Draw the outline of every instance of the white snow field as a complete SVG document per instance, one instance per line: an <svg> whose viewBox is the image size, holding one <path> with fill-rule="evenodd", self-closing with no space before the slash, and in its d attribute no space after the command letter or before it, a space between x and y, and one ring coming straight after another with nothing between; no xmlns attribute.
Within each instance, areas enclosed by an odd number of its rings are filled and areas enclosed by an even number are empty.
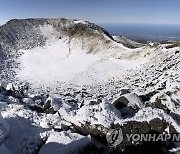
<svg viewBox="0 0 180 154"><path fill-rule="evenodd" d="M128 70L140 68L141 61L130 60L124 59L125 60L120 60L113 58L108 58L98 54L89 54L85 53L82 49L77 46L73 46L73 47L70 53L68 46L68 43L66 39L54 40L49 40L44 47L39 47L28 50L22 51L22 55L19 59L20 65L20 70L17 71L17 75L20 80L24 80L29 82L33 85L42 86L55 86L58 82L78 85L82 86L83 85L89 85L96 84L100 82L106 82L110 79L114 77L120 77L125 74Z"/></svg>

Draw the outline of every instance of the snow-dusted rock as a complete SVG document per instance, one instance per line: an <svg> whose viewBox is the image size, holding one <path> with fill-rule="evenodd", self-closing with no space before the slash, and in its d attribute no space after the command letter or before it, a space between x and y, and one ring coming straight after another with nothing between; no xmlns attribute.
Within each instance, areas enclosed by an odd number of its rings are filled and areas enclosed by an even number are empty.
<svg viewBox="0 0 180 154"><path fill-rule="evenodd" d="M29 98L23 98L22 102L23 100L23 103L28 104L34 104L35 103L32 98L28 97Z"/></svg>
<svg viewBox="0 0 180 154"><path fill-rule="evenodd" d="M6 88L8 84L6 81L1 81L0 83L0 87L4 89L6 89Z"/></svg>
<svg viewBox="0 0 180 154"><path fill-rule="evenodd" d="M62 131L63 132L52 132L48 138L45 144L41 149L39 153L40 154L47 154L51 153L55 154L64 153L62 154L79 153L77 152L83 149L91 143L91 140L89 136L83 136L76 133L74 133Z"/></svg>
<svg viewBox="0 0 180 154"><path fill-rule="evenodd" d="M63 102L63 99L61 98L53 98L49 97L49 99L48 97L46 101L45 101L43 109L45 110L45 112L49 113L53 113L59 110Z"/></svg>
<svg viewBox="0 0 180 154"><path fill-rule="evenodd" d="M6 105L6 103L2 102L0 102L0 143L1 145L7 136L8 136L9 132L9 126L5 120L3 118L1 114L2 107Z"/></svg>
<svg viewBox="0 0 180 154"><path fill-rule="evenodd" d="M126 94L121 96L113 102L113 105L118 108L120 109L124 107L131 107L136 110L137 110L143 107L144 104L142 100L137 94L133 93L128 93L130 94Z"/></svg>
<svg viewBox="0 0 180 154"><path fill-rule="evenodd" d="M127 87L123 87L125 88L121 88L120 91L120 95L123 95L131 92L131 90Z"/></svg>

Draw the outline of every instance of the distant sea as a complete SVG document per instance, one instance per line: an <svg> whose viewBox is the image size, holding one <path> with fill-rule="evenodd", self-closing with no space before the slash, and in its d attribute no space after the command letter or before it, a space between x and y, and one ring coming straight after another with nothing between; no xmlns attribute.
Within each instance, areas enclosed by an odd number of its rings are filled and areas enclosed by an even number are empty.
<svg viewBox="0 0 180 154"><path fill-rule="evenodd" d="M112 35L122 35L127 37L130 39L137 41L152 41L159 42L163 40L180 40L180 25L170 25L152 24L100 24L100 26L101 26L105 29Z"/></svg>

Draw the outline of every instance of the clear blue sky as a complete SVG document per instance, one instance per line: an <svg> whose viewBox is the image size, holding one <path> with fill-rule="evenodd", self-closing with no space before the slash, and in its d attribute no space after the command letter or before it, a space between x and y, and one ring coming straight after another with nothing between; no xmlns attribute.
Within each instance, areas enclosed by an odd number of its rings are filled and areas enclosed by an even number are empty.
<svg viewBox="0 0 180 154"><path fill-rule="evenodd" d="M180 0L0 0L0 24L2 24L9 20L13 18L32 18L37 17L35 18L44 17L62 17L79 19L88 20L92 22L99 23L147 23L170 24L180 24Z"/></svg>

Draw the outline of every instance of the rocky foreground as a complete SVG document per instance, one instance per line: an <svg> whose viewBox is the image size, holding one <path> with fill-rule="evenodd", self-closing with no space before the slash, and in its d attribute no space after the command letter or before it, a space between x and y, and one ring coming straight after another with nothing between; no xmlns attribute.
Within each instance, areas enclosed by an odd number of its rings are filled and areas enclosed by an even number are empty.
<svg viewBox="0 0 180 154"><path fill-rule="evenodd" d="M1 75L0 96L1 105L0 132L0 153L18 153L29 154L38 153L42 154L47 153L86 153L143 153L147 152L164 153L178 153L179 143L170 141L162 142L129 142L125 139L120 144L115 147L109 147L106 138L108 131L115 128L121 128L124 134L146 134L151 133L162 134L164 133L169 134L180 133L180 123L179 119L180 113L180 47L176 46L177 43L151 44L135 44L131 50L127 47L134 45L133 41L126 47L116 41L110 36L108 32L97 26L88 22L63 19L27 19L25 20L12 20L0 28ZM18 74L21 70L19 57L27 52L31 52L31 49L46 48L47 42L55 43L57 40L67 47L67 58L77 50L87 54L103 57L99 60L109 59L137 61L138 67L130 67L119 75L115 75L103 82L103 81L80 85L73 82L67 82L60 80L50 86L39 84L40 80L36 80L37 76L28 80L23 75L20 79ZM89 71L81 72L73 78L73 81L77 78L87 80L92 79L93 73L98 74L97 65L87 67ZM98 77L96 75L94 80Z"/></svg>

